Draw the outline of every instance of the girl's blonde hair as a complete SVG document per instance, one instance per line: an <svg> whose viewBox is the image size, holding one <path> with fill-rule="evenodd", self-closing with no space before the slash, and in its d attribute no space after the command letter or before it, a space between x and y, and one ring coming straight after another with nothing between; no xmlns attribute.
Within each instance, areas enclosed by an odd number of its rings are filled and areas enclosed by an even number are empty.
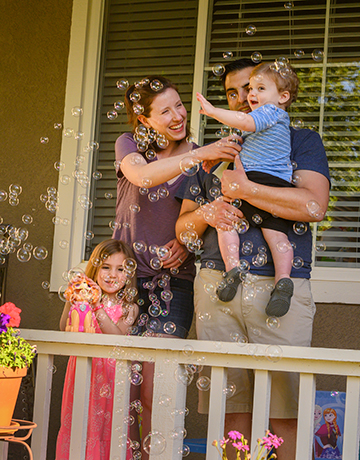
<svg viewBox="0 0 360 460"><path fill-rule="evenodd" d="M96 246L93 251L87 265L85 270L85 274L94 281L97 282L98 273L102 265L106 258L114 254L119 253L123 254L126 258L130 258L136 260L133 252L129 245L128 245L122 241L113 239L109 239L103 241ZM135 288L137 287L136 273L134 273L130 280L128 287ZM126 303L126 300L123 301Z"/></svg>

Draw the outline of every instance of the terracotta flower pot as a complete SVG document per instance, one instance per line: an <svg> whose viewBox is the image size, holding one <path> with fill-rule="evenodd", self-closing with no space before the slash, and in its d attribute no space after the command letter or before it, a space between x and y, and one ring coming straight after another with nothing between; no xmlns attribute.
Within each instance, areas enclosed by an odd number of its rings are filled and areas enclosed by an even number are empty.
<svg viewBox="0 0 360 460"><path fill-rule="evenodd" d="M18 395L20 388L22 378L27 374L27 368L13 370L12 368L4 367L0 367L0 428L1 426L5 427L10 426Z"/></svg>

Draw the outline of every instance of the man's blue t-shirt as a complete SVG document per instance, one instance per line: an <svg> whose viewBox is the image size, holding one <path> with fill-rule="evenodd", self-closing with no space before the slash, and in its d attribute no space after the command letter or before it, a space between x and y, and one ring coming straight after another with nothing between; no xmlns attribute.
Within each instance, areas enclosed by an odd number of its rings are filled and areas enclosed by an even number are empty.
<svg viewBox="0 0 360 460"><path fill-rule="evenodd" d="M307 129L295 130L291 128L291 159L295 170L308 170L320 173L330 181L329 169L324 146L318 133ZM250 273L266 276L274 276L274 268L270 251L259 228L251 227L246 233L240 235L240 259L245 259L250 263ZM214 188L222 189L219 179L212 173L208 174L201 169L196 175L184 180L176 195L179 200L186 199L193 201L200 197L209 202L214 201ZM299 257L303 260L303 264L299 269L292 268L291 276L295 278L310 278L312 247L312 235L308 224L306 224L307 230L304 234L300 235L294 232L292 224L288 234L289 241L293 243L296 247L294 251L294 258ZM201 268L205 268L208 262L213 262L216 270L225 270L218 244L217 230L209 225L202 236L203 242L201 257ZM253 257L257 255L259 246L265 246L267 250L267 263L261 267L257 267L252 264ZM242 254L241 249L244 241L250 241L253 248L251 254ZM200 194L194 195L194 185L199 186Z"/></svg>

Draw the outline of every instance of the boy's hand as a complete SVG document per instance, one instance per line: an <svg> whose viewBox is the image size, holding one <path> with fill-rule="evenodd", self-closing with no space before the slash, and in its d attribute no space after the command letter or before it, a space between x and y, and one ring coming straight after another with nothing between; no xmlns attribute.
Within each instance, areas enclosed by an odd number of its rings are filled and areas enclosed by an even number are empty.
<svg viewBox="0 0 360 460"><path fill-rule="evenodd" d="M203 114L212 117L214 113L215 108L211 103L207 101L203 95L199 93L197 93L197 99L200 103L202 107L202 109L198 112L201 114Z"/></svg>

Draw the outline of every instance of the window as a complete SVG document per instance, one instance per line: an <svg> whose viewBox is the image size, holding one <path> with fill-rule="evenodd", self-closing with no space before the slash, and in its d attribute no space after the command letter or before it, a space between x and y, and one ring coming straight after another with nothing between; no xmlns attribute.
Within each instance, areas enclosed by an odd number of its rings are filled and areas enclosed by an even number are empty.
<svg viewBox="0 0 360 460"><path fill-rule="evenodd" d="M359 279L360 247L359 124L358 106L359 98L360 36L358 29L360 10L358 2L351 0L319 0L315 5L311 0L281 1L222 0L142 1L109 0L105 6L105 0L74 0L73 19L65 113L70 112L71 107L78 105L91 114L83 123L83 130L89 138L82 143L95 138L101 143L99 150L84 168L90 177L93 171L100 171L103 178L90 188L94 205L90 215L77 205L79 190L63 193L59 183L60 205L72 206L74 216L68 249L59 251L57 242L64 236L55 234L52 275L52 286L58 286L62 271L80 262L85 253L84 231L89 228L96 234L92 246L112 233L108 223L114 218L116 183L113 164L114 159L113 146L118 135L127 130L125 113L120 112L116 120L109 120L106 114L123 95L115 86L118 78L125 78L132 82L150 73L160 73L170 76L178 86L189 113L192 95L197 90L203 90L214 104L226 107L226 98L218 79L210 71L215 63L226 63L222 53L232 51L233 58L250 57L254 52L261 53L264 60L273 60L280 56L288 56L301 78L301 90L298 101L292 106L290 116L305 127L317 130L323 138L331 169L332 187L329 210L324 221L314 226L314 251L313 290L317 301L358 303L353 287ZM192 112L192 126L199 127L198 138L206 143L215 140L219 125L211 119L207 119L205 128L198 118L195 107ZM74 159L64 145L61 154ZM114 198L106 200L105 193L112 193ZM246 30L249 25L256 26L247 34ZM101 60L101 36L104 40Z"/></svg>

